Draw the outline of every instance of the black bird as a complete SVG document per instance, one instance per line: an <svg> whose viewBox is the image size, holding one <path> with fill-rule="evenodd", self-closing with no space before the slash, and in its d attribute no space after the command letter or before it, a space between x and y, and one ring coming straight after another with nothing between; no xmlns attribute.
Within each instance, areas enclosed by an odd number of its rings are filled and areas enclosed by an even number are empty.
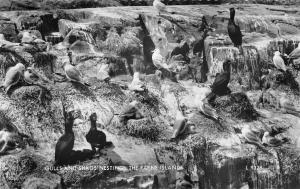
<svg viewBox="0 0 300 189"><path fill-rule="evenodd" d="M72 152L72 150L74 146L74 142L75 138L73 130L72 131L74 121L75 119L74 115L74 111L66 112L64 106L63 107L63 112L65 120L65 132L59 139L56 145L55 150L55 165L63 165L68 164L70 160L70 156Z"/></svg>
<svg viewBox="0 0 300 189"><path fill-rule="evenodd" d="M216 95L223 96L221 95L225 95L231 92L227 85L229 85L228 84L230 80L230 66L231 62L230 60L226 60L223 64L223 72L221 73L217 73L216 77L215 78L214 82L211 87L212 92L207 96L207 98L210 103L215 99Z"/></svg>
<svg viewBox="0 0 300 189"><path fill-rule="evenodd" d="M229 36L235 47L236 47L240 48L242 44L242 34L239 26L235 24L234 17L235 19L235 10L234 8L230 8L230 18L228 24L228 32Z"/></svg>
<svg viewBox="0 0 300 189"><path fill-rule="evenodd" d="M104 132L97 130L96 122L97 120L97 115L96 113L92 113L90 116L90 118L91 126L89 131L86 136L86 140L91 144L92 150L95 154L96 150L96 148L99 150L103 149L104 147L112 145L112 142L107 142L106 140L106 136Z"/></svg>

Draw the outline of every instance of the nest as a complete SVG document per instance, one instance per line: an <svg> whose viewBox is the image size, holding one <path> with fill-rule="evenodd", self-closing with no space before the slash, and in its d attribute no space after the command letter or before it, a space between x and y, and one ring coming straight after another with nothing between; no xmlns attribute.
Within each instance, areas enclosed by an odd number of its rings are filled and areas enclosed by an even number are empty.
<svg viewBox="0 0 300 189"><path fill-rule="evenodd" d="M251 103L245 93L233 93L231 95L225 96L220 97L215 100L215 106L218 110L226 113L230 115L228 116L234 117L240 119L249 120L247 121L255 120L258 116L258 114Z"/></svg>
<svg viewBox="0 0 300 189"><path fill-rule="evenodd" d="M142 45L140 40L138 37L138 32L134 30L130 30L124 31L126 32L121 35L119 35L116 29L114 28L113 28L108 32L106 40L100 45L104 49L108 50L117 54L121 56L125 56L136 54L140 54L141 52Z"/></svg>
<svg viewBox="0 0 300 189"><path fill-rule="evenodd" d="M126 134L134 137L141 138L152 141L157 141L161 132L161 128L157 122L156 121L152 121L148 119L142 119L138 120L130 120L126 126L126 131L125 129Z"/></svg>

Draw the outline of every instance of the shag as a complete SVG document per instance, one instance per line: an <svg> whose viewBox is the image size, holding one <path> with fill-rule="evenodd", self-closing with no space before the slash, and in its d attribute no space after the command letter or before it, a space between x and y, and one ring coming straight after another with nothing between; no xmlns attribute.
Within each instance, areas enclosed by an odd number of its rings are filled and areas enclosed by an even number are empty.
<svg viewBox="0 0 300 189"><path fill-rule="evenodd" d="M231 62L230 60L226 60L223 64L223 72L217 74L213 84L212 84L211 88L212 92L207 96L207 98L210 103L215 99L216 95L222 96L223 95L230 93L230 88L229 90L228 86L227 86L230 80L230 66Z"/></svg>
<svg viewBox="0 0 300 189"><path fill-rule="evenodd" d="M90 120L91 126L89 131L86 136L86 141L90 143L92 150L95 154L96 150L96 148L99 150L103 149L103 148L112 144L112 142L107 142L106 140L106 136L104 132L97 130L96 122L97 120L97 115L96 113L92 113L90 116Z"/></svg>
<svg viewBox="0 0 300 189"><path fill-rule="evenodd" d="M242 34L239 26L237 25L236 24L234 20L235 16L235 10L234 8L230 8L230 18L228 24L228 32L229 36L235 47L240 47L242 44Z"/></svg>
<svg viewBox="0 0 300 189"><path fill-rule="evenodd" d="M74 111L66 112L64 106L63 107L63 111L65 122L65 132L59 139L56 145L55 150L55 165L64 165L69 163L70 161L70 155L72 154L72 150L74 146L74 142L75 138L73 130L73 124L75 119L77 119L74 116Z"/></svg>

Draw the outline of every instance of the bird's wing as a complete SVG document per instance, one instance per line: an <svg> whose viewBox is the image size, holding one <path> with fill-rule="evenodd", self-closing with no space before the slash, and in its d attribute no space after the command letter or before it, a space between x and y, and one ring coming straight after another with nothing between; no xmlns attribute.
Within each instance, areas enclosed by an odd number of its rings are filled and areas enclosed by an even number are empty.
<svg viewBox="0 0 300 189"><path fill-rule="evenodd" d="M80 75L81 75L79 71L73 66L71 67L66 67L65 72L66 76L71 80L75 81L79 81L81 80Z"/></svg>
<svg viewBox="0 0 300 189"><path fill-rule="evenodd" d="M225 85L228 81L228 77L227 74L223 73L220 73L219 75L218 73L214 81L214 82L211 87L213 89L217 87Z"/></svg>
<svg viewBox="0 0 300 189"><path fill-rule="evenodd" d="M4 87L8 87L14 85L18 83L22 75L21 73L16 70L13 70L12 74L11 72L11 77L7 77L5 80L4 84L3 85Z"/></svg>
<svg viewBox="0 0 300 189"><path fill-rule="evenodd" d="M300 57L300 49L298 48L294 49L289 55L289 58L291 58L295 59Z"/></svg>

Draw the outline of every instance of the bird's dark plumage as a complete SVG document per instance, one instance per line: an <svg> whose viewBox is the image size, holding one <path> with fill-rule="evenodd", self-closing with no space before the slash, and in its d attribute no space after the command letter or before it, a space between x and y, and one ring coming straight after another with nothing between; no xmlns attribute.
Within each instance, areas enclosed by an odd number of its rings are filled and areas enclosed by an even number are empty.
<svg viewBox="0 0 300 189"><path fill-rule="evenodd" d="M220 94L218 93L223 93L228 90L228 88L227 86L230 80L230 61L228 60L223 63L223 72L217 74L213 84L212 84L211 88L213 93Z"/></svg>
<svg viewBox="0 0 300 189"><path fill-rule="evenodd" d="M229 36L235 47L238 47L242 45L242 34L239 26L237 25L236 24L234 20L235 14L235 10L234 8L230 8L230 18L228 24L228 32Z"/></svg>
<svg viewBox="0 0 300 189"><path fill-rule="evenodd" d="M104 132L97 130L96 124L97 118L97 117L96 113L92 113L90 117L91 127L89 131L86 136L86 139L91 145L93 152L96 152L96 147L99 150L103 149L104 147L109 145L113 143L109 142L106 141L106 136Z"/></svg>
<svg viewBox="0 0 300 189"><path fill-rule="evenodd" d="M71 111L66 113L63 108L64 115L65 119L65 132L59 139L56 145L55 150L55 164L58 165L64 165L69 163L70 154L72 153L72 150L74 146L74 142L75 138L74 133L72 129L73 125L75 119L73 113L75 111Z"/></svg>

